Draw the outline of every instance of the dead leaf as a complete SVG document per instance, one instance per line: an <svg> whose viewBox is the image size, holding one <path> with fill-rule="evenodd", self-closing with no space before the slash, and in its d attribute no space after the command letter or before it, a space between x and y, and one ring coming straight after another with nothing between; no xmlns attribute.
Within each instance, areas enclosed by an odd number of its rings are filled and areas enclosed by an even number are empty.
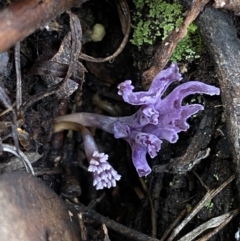
<svg viewBox="0 0 240 241"><path fill-rule="evenodd" d="M37 61L35 63L29 73L30 74L36 74L41 75L46 84L50 87L59 84L64 78L67 74L71 59L71 47L72 41L71 32L69 32L64 38L58 51L51 59L47 61L43 61L41 58ZM71 71L72 73L69 79L68 78L58 91L57 95L62 98L70 96L84 81L85 74L86 70L80 61L76 61L72 70Z"/></svg>

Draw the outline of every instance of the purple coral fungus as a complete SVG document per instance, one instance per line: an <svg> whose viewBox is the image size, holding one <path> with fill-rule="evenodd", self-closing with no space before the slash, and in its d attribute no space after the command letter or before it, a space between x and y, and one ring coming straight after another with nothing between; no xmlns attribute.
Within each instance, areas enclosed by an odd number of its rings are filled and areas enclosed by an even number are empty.
<svg viewBox="0 0 240 241"><path fill-rule="evenodd" d="M174 144L178 139L178 132L185 131L190 127L186 120L199 111L205 108L199 104L194 104L182 106L182 101L186 96L197 93L201 94L216 95L220 94L219 88L196 81L192 81L181 84L177 87L168 95L164 98L162 97L168 87L172 82L181 80L182 78L176 63L173 63L170 67L162 71L154 78L148 91L133 92L134 88L130 80L125 81L118 86L118 94L122 96L125 102L134 105L140 105L139 110L131 116L121 117L112 117L88 113L76 113L56 118L56 122L60 122L64 121L78 123L84 126L89 126L96 127L113 134L115 138L122 138L128 142L132 150L132 160L139 176L146 176L152 171L147 162L146 157L147 152L153 159L161 148L162 139ZM94 183L98 189L99 188L115 186L115 182L121 178L115 171L106 171L109 173L103 176L109 175L109 178L113 180L112 182L98 184ZM90 161L89 171L94 172L94 180L104 180L98 172L98 166L101 168L105 163L100 161L101 165L96 165ZM100 154L102 159L104 159L104 154Z"/></svg>
<svg viewBox="0 0 240 241"><path fill-rule="evenodd" d="M81 131L84 143L84 147L85 153L89 162L89 164L88 171L93 173L93 186L96 186L96 189L102 189L106 187L108 188L117 186L116 185L116 181L120 180L121 177L113 168L107 161L108 159L108 155L99 152L98 148L89 130L83 127Z"/></svg>
<svg viewBox="0 0 240 241"><path fill-rule="evenodd" d="M56 122L54 126L54 132L58 132L64 130L75 130L81 132L83 140L84 145L84 149L87 159L89 163L88 171L92 173L93 175L93 186L95 186L97 190L102 189L106 187L108 188L117 186L116 185L116 181L120 180L121 177L113 168L108 162L108 157L109 156L104 153L100 153L93 137L91 133L87 128L82 125L78 123L65 121L60 121L62 122Z"/></svg>

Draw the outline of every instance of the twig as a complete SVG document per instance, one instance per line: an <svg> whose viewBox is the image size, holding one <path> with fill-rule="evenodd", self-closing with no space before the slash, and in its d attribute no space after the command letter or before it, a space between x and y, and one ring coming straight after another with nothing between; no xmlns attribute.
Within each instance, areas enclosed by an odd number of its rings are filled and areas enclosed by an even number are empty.
<svg viewBox="0 0 240 241"><path fill-rule="evenodd" d="M16 82L16 104L17 112L22 104L22 85L21 72L20 55L20 42L18 41L15 46L14 53L15 62L16 76L17 81Z"/></svg>
<svg viewBox="0 0 240 241"><path fill-rule="evenodd" d="M111 241L108 235L108 230L105 224L104 225L103 223L102 228L104 235L103 241Z"/></svg>
<svg viewBox="0 0 240 241"><path fill-rule="evenodd" d="M82 241L86 241L87 239L87 230L83 221L82 213L79 213L78 215L78 219L81 232L81 239Z"/></svg>
<svg viewBox="0 0 240 241"><path fill-rule="evenodd" d="M61 174L63 173L63 169L60 167L47 168L37 167L39 168L34 168L35 176L50 175Z"/></svg>
<svg viewBox="0 0 240 241"><path fill-rule="evenodd" d="M172 241L176 236L186 225L204 206L206 202L212 199L221 191L230 183L235 179L235 176L233 174L229 179L224 182L221 186L216 189L214 189L206 193L206 194L198 204L195 208L182 222L182 223L175 228L170 236L167 240L168 241Z"/></svg>
<svg viewBox="0 0 240 241"><path fill-rule="evenodd" d="M60 87L62 83L61 81L61 83L51 88L46 91L43 91L37 94L32 97L31 97L25 102L23 104L20 109L20 113L24 113L26 110L28 108L38 101L56 93L56 92Z"/></svg>
<svg viewBox="0 0 240 241"><path fill-rule="evenodd" d="M185 207L185 209L181 211L181 212L171 225L164 233L161 238L160 241L164 241L171 232L179 222L186 214L187 213L187 209Z"/></svg>
<svg viewBox="0 0 240 241"><path fill-rule="evenodd" d="M71 36L72 42L71 46L70 61L68 68L67 74L62 82L62 84L68 80L72 74L72 71L75 65L75 61L76 63L78 61L78 57L80 54L82 45L81 47L81 45L82 31L80 21L78 17L70 11L67 11L68 15L69 13L70 20Z"/></svg>
<svg viewBox="0 0 240 241"><path fill-rule="evenodd" d="M149 192L148 188L145 183L143 179L141 178L139 178L139 180L145 192L147 193L149 200L151 208L151 215L152 229L151 234L153 238L154 236L154 239L157 235L157 218L155 209L153 203L152 198Z"/></svg>
<svg viewBox="0 0 240 241"><path fill-rule="evenodd" d="M75 5L79 5L87 0L49 0L45 1L35 0L22 0L20 1L16 1L4 10L0 12L0 52L6 50L12 46L18 41L23 39L40 27L47 23L66 10Z"/></svg>
<svg viewBox="0 0 240 241"><path fill-rule="evenodd" d="M197 17L204 7L209 1L210 0L193 0L191 8L187 14L185 19L181 25L180 26L180 27L172 31L166 39L162 42L160 46L157 50L154 56L153 66L149 69L144 72L142 76L142 82L144 86L148 86L156 75L160 71L165 67L170 58L178 43L186 36L188 27Z"/></svg>
<svg viewBox="0 0 240 241"><path fill-rule="evenodd" d="M98 198L94 199L88 204L88 208L90 209L94 209L95 208L97 204L101 202L105 196L105 193L104 193Z"/></svg>
<svg viewBox="0 0 240 241"><path fill-rule="evenodd" d="M12 128L12 137L14 141L14 144L16 148L17 153L19 153L19 146L17 130L18 125L17 121L17 117L15 112L11 104L11 102L9 98L2 87L0 85L0 100L6 109L11 110L12 112L12 123L13 121Z"/></svg>
<svg viewBox="0 0 240 241"><path fill-rule="evenodd" d="M15 107L16 103L12 103L14 104L9 108L8 108L0 113L0 117L1 117L5 115L9 112L13 110L13 107Z"/></svg>
<svg viewBox="0 0 240 241"><path fill-rule="evenodd" d="M8 158L7 162L0 162L0 173L16 171L17 170L24 168L25 166L22 160L17 156L13 156L13 157ZM37 161L43 156L36 152L24 152L25 156L27 156L27 158L31 163L35 163ZM36 172L34 168L34 170L36 176ZM2 154L1 152L0 155ZM1 148L1 144L0 146Z"/></svg>
<svg viewBox="0 0 240 241"><path fill-rule="evenodd" d="M12 153L13 154L20 159L23 163L25 167L27 172L31 172L32 175L35 175L34 172L33 168L30 161L29 161L27 156L20 150L18 150L18 153L16 147L8 144L2 144L2 147L3 151Z"/></svg>
<svg viewBox="0 0 240 241"><path fill-rule="evenodd" d="M94 211L89 209L83 205L82 204L80 205L74 205L75 209L76 209L83 214L84 217L88 219L101 224L105 224L108 228L109 229L120 234L133 240L140 241L159 241L159 240L146 235L133 229L129 228L110 219L101 215Z"/></svg>
<svg viewBox="0 0 240 241"><path fill-rule="evenodd" d="M71 52L70 61L67 73L64 79L64 80L50 88L46 91L41 92L30 98L25 102L23 104L21 107L20 113L24 113L28 107L29 108L32 105L38 101L56 93L58 90L62 89L64 90L63 86L70 77L76 61L78 61L78 57L80 53L81 49L81 40L79 39L79 35L81 38L82 34L81 25L79 20L77 16L69 11L68 12L68 13L70 17L70 23L72 38Z"/></svg>
<svg viewBox="0 0 240 241"><path fill-rule="evenodd" d="M128 5L126 1L124 0L118 0L118 2L121 8L126 20L126 33L118 49L111 55L105 58L95 58L87 55L83 53L80 54L79 58L86 61L99 63L102 62L106 62L112 60L118 56L122 51L126 45L129 37L131 26L130 10ZM122 22L121 23L122 25Z"/></svg>
<svg viewBox="0 0 240 241"><path fill-rule="evenodd" d="M239 209L238 208L238 212L231 215L220 225L211 232L201 238L196 240L197 241L204 241L208 240L217 233L231 221L233 217L234 217L239 213ZM235 211L234 209L233 211Z"/></svg>
<svg viewBox="0 0 240 241"><path fill-rule="evenodd" d="M224 226L235 216L239 213L240 209L238 208L234 210L227 213L214 218L204 223L193 230L189 233L185 235L180 239L177 241L191 241L193 240L202 233L209 229L218 227L217 228L218 231ZM213 230L215 231L211 232L200 239L201 241L205 241L207 240L215 234L217 233L216 229ZM218 228L221 227L220 229Z"/></svg>
<svg viewBox="0 0 240 241"><path fill-rule="evenodd" d="M208 193L210 190L207 185L203 182L199 175L193 170L193 173L197 178L201 184L205 189Z"/></svg>

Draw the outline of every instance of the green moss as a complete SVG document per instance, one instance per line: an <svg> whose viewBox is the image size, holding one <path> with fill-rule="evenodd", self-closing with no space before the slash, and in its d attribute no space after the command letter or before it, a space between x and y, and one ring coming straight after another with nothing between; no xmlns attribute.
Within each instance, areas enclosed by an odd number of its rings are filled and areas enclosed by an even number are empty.
<svg viewBox="0 0 240 241"><path fill-rule="evenodd" d="M182 5L176 2L170 3L163 0L133 0L136 7L136 9L133 15L133 36L130 42L135 45L141 48L143 44L153 44L158 38L164 40L168 35L171 31L180 26L183 20L183 10ZM200 35L196 25L191 24L188 29L188 33L186 37L179 43L173 54L171 59L172 61L191 60L200 57L202 46L201 36Z"/></svg>

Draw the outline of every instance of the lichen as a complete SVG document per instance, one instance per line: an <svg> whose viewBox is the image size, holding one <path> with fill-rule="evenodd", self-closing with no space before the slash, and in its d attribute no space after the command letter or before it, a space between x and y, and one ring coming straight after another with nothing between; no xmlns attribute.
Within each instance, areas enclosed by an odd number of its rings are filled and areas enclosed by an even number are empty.
<svg viewBox="0 0 240 241"><path fill-rule="evenodd" d="M133 15L133 34L132 39L129 41L140 48L145 44L152 45L157 39L163 40L167 37L170 32L176 28L179 27L183 20L183 9L182 5L175 1L171 3L163 0L133 0L135 5L136 9ZM202 41L197 27L195 24L191 24L188 29L188 33L185 37L177 46L171 58L172 61L179 61L186 60L190 61L200 57L202 46Z"/></svg>

